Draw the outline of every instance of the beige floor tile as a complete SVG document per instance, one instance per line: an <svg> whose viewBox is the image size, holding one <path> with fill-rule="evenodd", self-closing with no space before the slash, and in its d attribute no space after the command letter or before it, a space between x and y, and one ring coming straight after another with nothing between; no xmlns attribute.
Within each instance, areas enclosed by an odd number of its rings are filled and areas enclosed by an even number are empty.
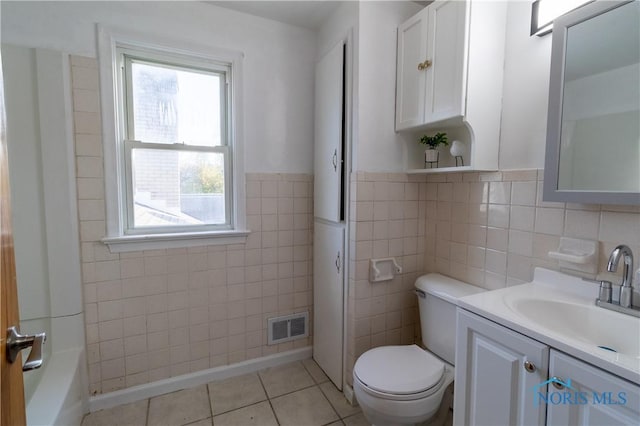
<svg viewBox="0 0 640 426"><path fill-rule="evenodd" d="M147 409L149 401L145 399L141 401L91 413L84 417L81 426L145 426L147 418Z"/></svg>
<svg viewBox="0 0 640 426"><path fill-rule="evenodd" d="M315 382L319 384L329 381L328 377L313 359L306 359L302 361L304 366L312 377Z"/></svg>
<svg viewBox="0 0 640 426"><path fill-rule="evenodd" d="M371 426L362 413L357 414L343 419L343 421L346 426Z"/></svg>
<svg viewBox="0 0 640 426"><path fill-rule="evenodd" d="M340 420L337 421L332 423L326 426L344 426L344 423Z"/></svg>
<svg viewBox="0 0 640 426"><path fill-rule="evenodd" d="M209 396L211 400L211 405L214 415L220 414L263 401L267 399L263 387L257 374L248 374L241 376L233 377L222 381L209 383Z"/></svg>
<svg viewBox="0 0 640 426"><path fill-rule="evenodd" d="M303 425L308 426L317 426L326 424L339 419L336 413L331 406L318 387L316 386L288 394L271 400L272 405L281 426L299 426Z"/></svg>
<svg viewBox="0 0 640 426"><path fill-rule="evenodd" d="M256 404L215 416L213 421L216 426L278 426L276 419L270 405L267 401Z"/></svg>
<svg viewBox="0 0 640 426"><path fill-rule="evenodd" d="M361 411L360 407L351 405L340 391L339 391L331 382L327 382L320 385L320 388L331 404L340 417L340 418L344 418L358 413Z"/></svg>
<svg viewBox="0 0 640 426"><path fill-rule="evenodd" d="M300 362L293 363L266 369L259 372L261 378L269 398L275 397L298 390L314 385L314 381Z"/></svg>
<svg viewBox="0 0 640 426"><path fill-rule="evenodd" d="M160 425L172 425L179 426L183 425L211 417L210 403L208 398L206 386L205 385L194 388L183 390L152 398L150 402L148 423L153 426Z"/></svg>

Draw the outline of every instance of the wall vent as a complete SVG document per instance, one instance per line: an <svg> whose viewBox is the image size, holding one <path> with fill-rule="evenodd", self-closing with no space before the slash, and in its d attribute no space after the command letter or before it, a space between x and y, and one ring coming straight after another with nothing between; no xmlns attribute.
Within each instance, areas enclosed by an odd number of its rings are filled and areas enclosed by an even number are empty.
<svg viewBox="0 0 640 426"><path fill-rule="evenodd" d="M309 316L308 312L302 312L289 315L272 318L268 318L268 345L276 344L307 337L309 336L308 327Z"/></svg>

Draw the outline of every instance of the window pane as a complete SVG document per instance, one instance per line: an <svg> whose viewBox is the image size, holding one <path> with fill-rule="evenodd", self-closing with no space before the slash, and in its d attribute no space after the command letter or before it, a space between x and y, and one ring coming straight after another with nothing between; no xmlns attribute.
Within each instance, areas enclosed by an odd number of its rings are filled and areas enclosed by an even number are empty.
<svg viewBox="0 0 640 426"><path fill-rule="evenodd" d="M132 160L134 213L134 227L193 226L225 224L225 193L224 170L224 154L218 153L154 149L132 149Z"/></svg>
<svg viewBox="0 0 640 426"><path fill-rule="evenodd" d="M222 145L220 75L193 71L187 71L163 66L132 62L132 89L134 136L137 141L159 143L183 143L189 145L216 146Z"/></svg>

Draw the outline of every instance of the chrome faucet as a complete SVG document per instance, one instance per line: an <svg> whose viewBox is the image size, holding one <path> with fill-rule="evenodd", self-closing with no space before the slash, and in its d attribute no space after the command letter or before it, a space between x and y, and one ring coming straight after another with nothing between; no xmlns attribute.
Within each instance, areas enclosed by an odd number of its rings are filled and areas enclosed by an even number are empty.
<svg viewBox="0 0 640 426"><path fill-rule="evenodd" d="M619 305L624 308L632 308L632 303L633 289L632 285L633 271L633 255L631 249L625 245L618 245L612 252L609 258L607 268L608 272L616 272L620 258L623 257L624 262L623 273L623 279L620 290Z"/></svg>

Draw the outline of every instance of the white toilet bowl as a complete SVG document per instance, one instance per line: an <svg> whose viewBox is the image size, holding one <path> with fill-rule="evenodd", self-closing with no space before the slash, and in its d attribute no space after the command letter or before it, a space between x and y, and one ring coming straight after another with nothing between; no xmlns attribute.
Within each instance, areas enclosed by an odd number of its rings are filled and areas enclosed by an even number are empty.
<svg viewBox="0 0 640 426"><path fill-rule="evenodd" d="M428 274L417 278L415 285L415 292L418 297L422 342L427 349L423 349L415 345L391 346L378 347L365 352L356 361L353 374L354 390L355 396L367 420L377 426L400 425L409 425L424 422L434 416L440 407L445 391L454 379L456 309L457 299L464 296L481 292L485 290L439 274Z"/></svg>
<svg viewBox="0 0 640 426"><path fill-rule="evenodd" d="M368 351L357 360L354 369L354 390L356 398L367 420L375 426L400 425L410 425L424 422L437 413L445 390L454 380L454 368L416 345L378 347Z"/></svg>

